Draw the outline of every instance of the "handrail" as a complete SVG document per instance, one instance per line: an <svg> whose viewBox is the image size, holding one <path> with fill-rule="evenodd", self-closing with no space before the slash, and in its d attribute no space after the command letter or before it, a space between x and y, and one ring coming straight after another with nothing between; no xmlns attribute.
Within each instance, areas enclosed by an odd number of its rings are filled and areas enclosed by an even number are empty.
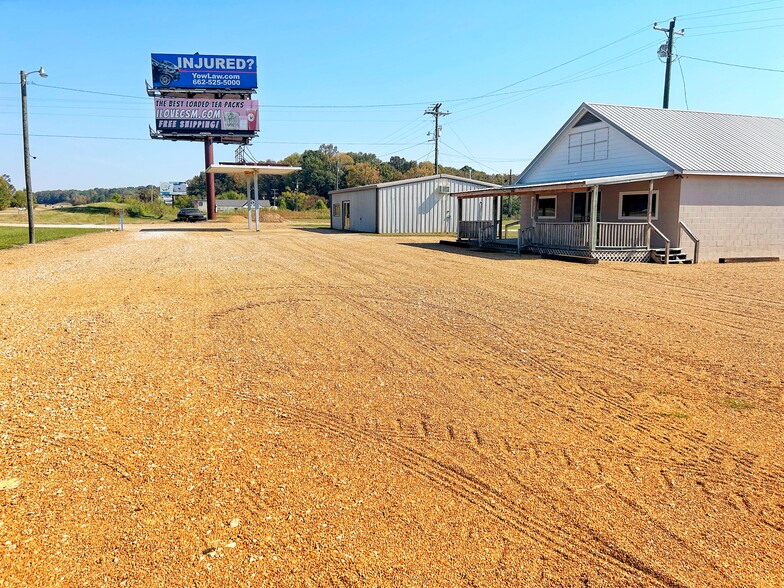
<svg viewBox="0 0 784 588"><path fill-rule="evenodd" d="M520 220L519 220L511 222L505 225L504 226L504 238L505 240L508 236L508 228L514 226L519 226L520 224Z"/></svg>
<svg viewBox="0 0 784 588"><path fill-rule="evenodd" d="M670 253L670 239L665 236L656 226L649 222L648 221L648 226L658 234L665 242L665 263L669 265Z"/></svg>
<svg viewBox="0 0 784 588"><path fill-rule="evenodd" d="M683 230L689 238L693 241L694 245L694 258L693 263L696 264L698 263L699 255L699 247L700 241L688 227L681 221L679 221L679 228Z"/></svg>

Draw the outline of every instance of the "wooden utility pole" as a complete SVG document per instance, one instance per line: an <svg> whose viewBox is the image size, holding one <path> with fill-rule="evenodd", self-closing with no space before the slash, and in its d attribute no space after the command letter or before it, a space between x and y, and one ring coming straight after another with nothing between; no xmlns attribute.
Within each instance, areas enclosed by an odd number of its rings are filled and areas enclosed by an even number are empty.
<svg viewBox="0 0 784 588"><path fill-rule="evenodd" d="M439 175L439 166L438 161L440 132L441 128L438 121L439 116L445 116L450 114L449 112L440 110L442 103L437 103L423 114L434 116L434 129L433 134L435 145L435 173Z"/></svg>
<svg viewBox="0 0 784 588"><path fill-rule="evenodd" d="M676 17L673 17L669 24L668 28L659 27L654 23L653 29L667 33L666 50L663 44L659 49L658 53L660 57L666 56L666 63L664 87L663 102L663 108L669 108L669 96L671 73L672 55L673 51L674 35L683 35L685 30L675 31L675 27Z"/></svg>
<svg viewBox="0 0 784 588"><path fill-rule="evenodd" d="M28 235L30 244L35 244L34 211L34 206L31 182L30 161L28 125L27 94L27 76L24 70L20 71L22 118L25 179L26 197L28 220Z"/></svg>

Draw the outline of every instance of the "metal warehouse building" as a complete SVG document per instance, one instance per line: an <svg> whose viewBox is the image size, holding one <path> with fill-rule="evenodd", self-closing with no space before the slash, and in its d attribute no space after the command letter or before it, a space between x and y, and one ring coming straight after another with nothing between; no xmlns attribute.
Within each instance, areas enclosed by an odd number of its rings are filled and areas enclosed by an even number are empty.
<svg viewBox="0 0 784 588"><path fill-rule="evenodd" d="M459 218L463 220L490 221L494 219L494 211L498 206L497 196L458 201L451 193L498 187L494 184L446 174L430 176L331 191L331 229L387 234L392 233L445 233L456 232Z"/></svg>

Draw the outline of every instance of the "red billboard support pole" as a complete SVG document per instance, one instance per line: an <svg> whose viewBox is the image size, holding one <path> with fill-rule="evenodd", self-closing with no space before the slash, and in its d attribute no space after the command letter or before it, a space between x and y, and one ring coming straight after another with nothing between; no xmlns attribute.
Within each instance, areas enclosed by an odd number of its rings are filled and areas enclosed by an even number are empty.
<svg viewBox="0 0 784 588"><path fill-rule="evenodd" d="M207 201L207 216L208 220L214 220L216 216L216 199L214 178L214 174L210 173L206 173L205 181ZM213 159L213 139L209 137L205 139L205 170L209 168L214 162Z"/></svg>

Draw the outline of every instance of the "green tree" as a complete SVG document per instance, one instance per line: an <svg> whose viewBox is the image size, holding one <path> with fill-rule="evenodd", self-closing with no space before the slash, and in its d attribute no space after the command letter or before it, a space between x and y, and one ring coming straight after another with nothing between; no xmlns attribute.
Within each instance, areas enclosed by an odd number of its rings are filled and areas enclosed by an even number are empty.
<svg viewBox="0 0 784 588"><path fill-rule="evenodd" d="M226 174L214 174L215 193L218 194L230 191L244 192L244 182L240 183L233 176ZM194 199L206 199L206 174L202 172L187 182L187 194Z"/></svg>
<svg viewBox="0 0 784 588"><path fill-rule="evenodd" d="M10 206L18 208L27 208L26 194L26 190L16 190L11 198Z"/></svg>
<svg viewBox="0 0 784 588"><path fill-rule="evenodd" d="M396 169L402 174L404 174L417 165L417 162L413 160L409 161L399 156L390 156L389 164Z"/></svg>
<svg viewBox="0 0 784 588"><path fill-rule="evenodd" d="M236 191L230 190L231 191L224 192L216 196L216 199L221 200L246 200L247 196L240 193Z"/></svg>
<svg viewBox="0 0 784 588"><path fill-rule="evenodd" d="M425 161L418 164L414 167L411 167L408 171L404 173L404 178L408 179L429 176L435 174L434 164L430 162Z"/></svg>
<svg viewBox="0 0 784 588"><path fill-rule="evenodd" d="M12 186L8 180L8 176L4 175L0 177L0 210L6 209L11 205L11 201L13 194L12 190Z"/></svg>
<svg viewBox="0 0 784 588"><path fill-rule="evenodd" d="M187 194L178 194L174 199L174 206L178 208L188 208L193 206L194 202L193 198Z"/></svg>
<svg viewBox="0 0 784 588"><path fill-rule="evenodd" d="M353 187L380 183L380 178L379 170L368 162L362 162L347 166L346 173L346 183L347 187Z"/></svg>
<svg viewBox="0 0 784 588"><path fill-rule="evenodd" d="M403 179L403 173L389 163L384 162L379 166L379 170L380 178L381 182L388 182L397 181Z"/></svg>

